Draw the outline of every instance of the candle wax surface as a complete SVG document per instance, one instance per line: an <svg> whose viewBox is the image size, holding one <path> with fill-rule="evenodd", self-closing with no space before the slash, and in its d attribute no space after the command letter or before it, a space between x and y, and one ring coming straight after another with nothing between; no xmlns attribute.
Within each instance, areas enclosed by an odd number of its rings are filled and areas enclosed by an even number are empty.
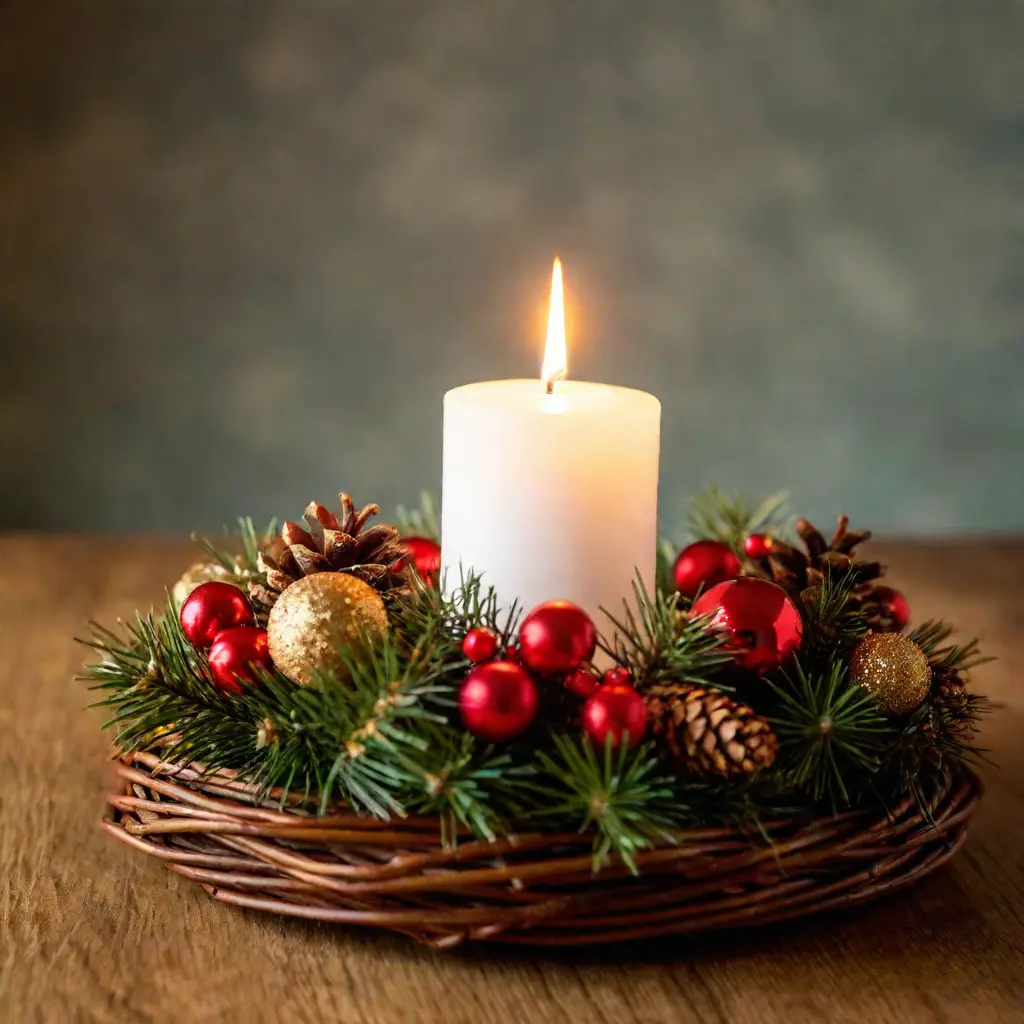
<svg viewBox="0 0 1024 1024"><path fill-rule="evenodd" d="M442 530L442 568L447 592L457 588L464 569L482 573L484 584L494 587L505 610L515 601L523 614L547 599L562 598L574 601L592 614L601 632L611 632L601 607L620 617L638 571L653 592L657 537L657 496L661 406L656 398L638 390L576 381L560 381L548 395L542 382L536 379L487 382L454 389L445 395Z"/></svg>

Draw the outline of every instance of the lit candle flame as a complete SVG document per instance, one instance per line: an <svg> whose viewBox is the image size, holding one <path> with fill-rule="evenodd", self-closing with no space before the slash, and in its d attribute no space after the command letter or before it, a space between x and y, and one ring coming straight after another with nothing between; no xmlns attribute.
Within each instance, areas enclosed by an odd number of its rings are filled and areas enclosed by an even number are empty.
<svg viewBox="0 0 1024 1024"><path fill-rule="evenodd" d="M567 378L567 361L564 304L561 262L556 255L553 266L551 294L545 350L541 376L548 394L553 393L555 382Z"/></svg>

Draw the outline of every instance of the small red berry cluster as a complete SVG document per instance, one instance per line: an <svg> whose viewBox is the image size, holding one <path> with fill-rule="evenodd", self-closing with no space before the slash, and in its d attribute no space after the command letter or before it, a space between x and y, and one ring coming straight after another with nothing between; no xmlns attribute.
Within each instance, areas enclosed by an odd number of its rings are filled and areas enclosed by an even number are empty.
<svg viewBox="0 0 1024 1024"><path fill-rule="evenodd" d="M535 719L540 705L538 682L559 684L584 701L581 711L582 726L593 742L602 748L609 739L615 748L625 740L630 748L640 742L646 730L646 710L642 699L633 686L631 674L623 667L614 667L599 675L591 663L597 647L597 630L587 612L567 600L553 600L537 606L525 617L519 629L518 640L499 657L500 638L493 630L482 627L468 631L462 643L463 654L475 665L462 685L459 701L463 724L476 736L496 743L511 740L525 731Z"/></svg>
<svg viewBox="0 0 1024 1024"><path fill-rule="evenodd" d="M237 694L243 692L244 685L257 683L255 665L270 669L271 663L266 631L254 624L255 616L246 595L236 586L219 580L200 584L183 602L180 612L180 623L185 636L196 649L208 651L208 660L213 678L218 688L225 693Z"/></svg>

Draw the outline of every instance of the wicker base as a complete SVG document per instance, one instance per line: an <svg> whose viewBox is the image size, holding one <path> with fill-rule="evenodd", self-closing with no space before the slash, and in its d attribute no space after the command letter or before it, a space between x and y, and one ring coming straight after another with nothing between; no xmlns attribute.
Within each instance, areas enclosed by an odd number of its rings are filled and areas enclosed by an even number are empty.
<svg viewBox="0 0 1024 1024"><path fill-rule="evenodd" d="M111 797L103 827L119 839L168 863L168 868L198 882L216 899L244 907L317 920L392 929L441 948L469 939L540 945L592 944L769 923L868 900L916 881L946 861L964 843L968 821L982 792L979 781L965 765L953 764L926 812L908 799L886 816L877 807L814 820L784 819L766 825L771 845L729 829L697 829L678 836L678 844L639 854L639 878L616 863L592 875L589 838L573 834L521 835L490 843L465 838L454 851L441 848L436 819L409 819L388 823L342 813L320 818L280 809L277 799L259 800L253 789L224 772L201 779L193 769L179 770L150 753L138 753L116 766L125 788Z"/></svg>

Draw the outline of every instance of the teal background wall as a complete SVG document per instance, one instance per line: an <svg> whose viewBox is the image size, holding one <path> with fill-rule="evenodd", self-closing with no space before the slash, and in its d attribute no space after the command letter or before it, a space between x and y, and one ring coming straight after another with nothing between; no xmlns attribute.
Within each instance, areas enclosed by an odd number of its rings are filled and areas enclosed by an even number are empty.
<svg viewBox="0 0 1024 1024"><path fill-rule="evenodd" d="M708 479L756 494L787 487L803 511L826 518L841 510L889 534L1024 529L1024 25L1020 3L948 0L637 2L494 0L348 3L194 0L169 2L0 2L0 526L115 530L217 528L240 512L296 517L307 500L343 489L388 507L439 484L442 392L460 382L537 373L552 252L563 255L573 310L572 375L648 388L663 401L663 517L671 525L688 493Z"/></svg>

